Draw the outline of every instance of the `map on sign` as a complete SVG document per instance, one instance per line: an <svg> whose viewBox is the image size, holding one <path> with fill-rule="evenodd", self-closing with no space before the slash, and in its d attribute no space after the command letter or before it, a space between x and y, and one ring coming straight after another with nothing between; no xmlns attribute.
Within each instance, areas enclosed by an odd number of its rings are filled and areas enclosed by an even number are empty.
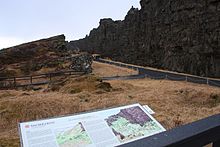
<svg viewBox="0 0 220 147"><path fill-rule="evenodd" d="M79 123L75 125L76 126L65 128L59 129L55 131L56 133L56 140L59 146L61 147L65 147L70 146L70 147L75 146L84 146L88 145L93 143L92 142L82 124L83 123Z"/></svg>
<svg viewBox="0 0 220 147"><path fill-rule="evenodd" d="M121 109L119 113L108 117L106 120L108 124L112 129L114 133L118 138L120 142L125 142L139 137L148 136L161 130L161 127L157 125L157 123L150 118L139 106L134 106L136 107L131 107L123 109Z"/></svg>
<svg viewBox="0 0 220 147"><path fill-rule="evenodd" d="M21 146L26 147L91 147L97 147L114 146L119 145L133 141L156 134L165 131L165 130L139 103L131 105L115 108L94 112L76 115L50 119L28 122L20 123L19 126L21 142Z"/></svg>

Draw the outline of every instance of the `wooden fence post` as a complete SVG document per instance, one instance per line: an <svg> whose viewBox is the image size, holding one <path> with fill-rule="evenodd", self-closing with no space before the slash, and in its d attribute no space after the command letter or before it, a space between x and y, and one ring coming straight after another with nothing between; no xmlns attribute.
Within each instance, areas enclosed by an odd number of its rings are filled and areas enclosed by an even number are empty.
<svg viewBox="0 0 220 147"><path fill-rule="evenodd" d="M14 86L16 89L16 77L12 78L14 79Z"/></svg>
<svg viewBox="0 0 220 147"><path fill-rule="evenodd" d="M30 83L32 86L33 83L33 79L31 75L30 77Z"/></svg>
<svg viewBox="0 0 220 147"><path fill-rule="evenodd" d="M50 83L52 81L52 77L50 72L49 75Z"/></svg>

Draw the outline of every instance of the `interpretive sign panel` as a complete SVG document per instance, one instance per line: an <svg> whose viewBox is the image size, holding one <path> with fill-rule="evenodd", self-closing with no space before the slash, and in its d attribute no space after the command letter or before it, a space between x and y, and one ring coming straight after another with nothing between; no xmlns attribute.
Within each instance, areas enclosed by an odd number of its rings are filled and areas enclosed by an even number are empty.
<svg viewBox="0 0 220 147"><path fill-rule="evenodd" d="M26 147L83 147L81 146L90 147L94 147L115 146L130 142L139 139L159 133L166 130L139 104L130 105L101 111L99 111L76 115L57 118L28 122L20 123L19 126L21 141L21 146Z"/></svg>

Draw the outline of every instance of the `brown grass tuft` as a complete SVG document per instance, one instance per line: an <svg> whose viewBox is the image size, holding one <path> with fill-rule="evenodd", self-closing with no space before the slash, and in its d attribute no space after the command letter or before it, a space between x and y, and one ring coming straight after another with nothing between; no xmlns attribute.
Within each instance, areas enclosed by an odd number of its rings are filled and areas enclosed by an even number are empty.
<svg viewBox="0 0 220 147"><path fill-rule="evenodd" d="M104 82L99 78L93 75L88 75L90 76L84 76L76 78L66 80L62 82L56 83L50 85L52 91L58 91L64 93L74 94L79 93L84 91L91 92L96 92L100 91L105 92L110 92L112 88L110 83Z"/></svg>

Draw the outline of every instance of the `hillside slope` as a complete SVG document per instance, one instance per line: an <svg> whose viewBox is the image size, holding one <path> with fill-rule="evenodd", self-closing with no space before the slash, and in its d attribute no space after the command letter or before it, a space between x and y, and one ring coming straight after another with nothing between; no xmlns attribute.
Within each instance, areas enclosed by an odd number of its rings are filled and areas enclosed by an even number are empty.
<svg viewBox="0 0 220 147"><path fill-rule="evenodd" d="M68 53L66 45L67 43L65 40L65 36L63 35L58 35L60 36L56 36L49 38L43 39L23 44L9 48L1 50L0 51L0 77L15 76L23 75L26 74L30 74L31 70L35 72L39 70L43 67L56 67L60 64L59 63L56 59L61 57Z"/></svg>
<svg viewBox="0 0 220 147"><path fill-rule="evenodd" d="M63 50L67 49L66 48L66 44L65 37L64 35L58 35L60 36L50 37L52 38L43 39L36 41L31 42L23 44L9 48L4 49L0 51L0 64L3 65L9 64L18 63L26 61L31 61L29 60L37 59L50 52L57 54Z"/></svg>

